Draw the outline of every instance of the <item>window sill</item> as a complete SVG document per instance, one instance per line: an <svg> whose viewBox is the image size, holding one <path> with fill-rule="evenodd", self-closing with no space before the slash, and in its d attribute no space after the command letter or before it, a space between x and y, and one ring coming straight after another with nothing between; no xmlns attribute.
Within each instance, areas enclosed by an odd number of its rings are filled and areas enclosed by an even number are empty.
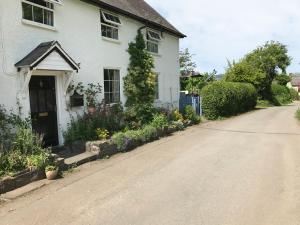
<svg viewBox="0 0 300 225"><path fill-rule="evenodd" d="M149 52L149 51L147 52L153 56L157 57L161 57L162 55L158 53Z"/></svg>
<svg viewBox="0 0 300 225"><path fill-rule="evenodd" d="M105 37L102 36L102 40L113 43L117 44L121 44L121 41L119 40L114 39Z"/></svg>
<svg viewBox="0 0 300 225"><path fill-rule="evenodd" d="M42 24L35 22L24 19L22 19L22 23L26 25L35 26L33 27L38 27L49 30L56 31L58 30L54 27L48 25Z"/></svg>

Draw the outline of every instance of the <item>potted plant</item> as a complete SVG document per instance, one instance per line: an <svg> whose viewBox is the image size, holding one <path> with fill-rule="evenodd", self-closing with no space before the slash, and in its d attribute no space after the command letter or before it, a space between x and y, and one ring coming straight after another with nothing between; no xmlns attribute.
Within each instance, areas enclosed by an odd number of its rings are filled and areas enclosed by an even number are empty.
<svg viewBox="0 0 300 225"><path fill-rule="evenodd" d="M85 93L86 101L87 106L89 114L94 114L96 110L96 103L97 95L101 93L102 92L102 88L100 84L94 84L90 83L86 89L84 93Z"/></svg>
<svg viewBox="0 0 300 225"><path fill-rule="evenodd" d="M54 165L50 165L46 166L45 170L46 176L48 180L53 180L57 177L58 173L58 167Z"/></svg>

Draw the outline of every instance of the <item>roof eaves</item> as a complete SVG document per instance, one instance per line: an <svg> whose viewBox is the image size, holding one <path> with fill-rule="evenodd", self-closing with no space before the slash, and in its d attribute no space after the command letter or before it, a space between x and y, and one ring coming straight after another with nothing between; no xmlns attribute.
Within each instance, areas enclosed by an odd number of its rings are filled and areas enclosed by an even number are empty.
<svg viewBox="0 0 300 225"><path fill-rule="evenodd" d="M178 31L173 30L162 25L153 21L149 20L146 19L137 15L131 13L125 10L123 10L119 8L97 0L81 0L81 1L98 6L102 7L109 10L114 11L132 18L142 22L148 25L161 28L166 31L181 38L183 38L187 37L186 35Z"/></svg>

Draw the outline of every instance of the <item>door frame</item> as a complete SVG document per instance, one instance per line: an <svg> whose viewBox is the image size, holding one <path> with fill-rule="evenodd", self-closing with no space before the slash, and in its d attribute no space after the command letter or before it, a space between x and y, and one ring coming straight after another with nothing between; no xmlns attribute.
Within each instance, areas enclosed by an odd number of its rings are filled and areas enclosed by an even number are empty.
<svg viewBox="0 0 300 225"><path fill-rule="evenodd" d="M32 74L32 76L49 76L54 77L55 81L55 89L56 105L57 109L56 113L57 119L57 127L58 139L59 145L62 145L64 141L63 134L60 124L63 124L63 100L65 103L65 97L63 89L63 79L65 72L63 71L40 70L39 70L34 70ZM28 97L29 111L29 115L31 115L30 97L29 94L29 87L28 89Z"/></svg>

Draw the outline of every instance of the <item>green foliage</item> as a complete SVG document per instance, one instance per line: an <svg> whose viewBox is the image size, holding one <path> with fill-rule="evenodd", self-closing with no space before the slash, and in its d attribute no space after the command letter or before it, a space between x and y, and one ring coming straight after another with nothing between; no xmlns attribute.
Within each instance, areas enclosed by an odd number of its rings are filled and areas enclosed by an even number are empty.
<svg viewBox="0 0 300 225"><path fill-rule="evenodd" d="M89 83L86 89L84 89L84 93L86 100L88 108L89 107L95 107L97 104L97 95L101 93L102 92L102 88L100 84L97 84Z"/></svg>
<svg viewBox="0 0 300 225"><path fill-rule="evenodd" d="M209 84L210 83L215 81L215 78L217 71L214 70L212 73L204 73L199 75L195 77L193 77L181 78L181 86L182 90L190 91L188 92L191 94L196 94L200 95L202 88Z"/></svg>
<svg viewBox="0 0 300 225"><path fill-rule="evenodd" d="M146 125L142 130L142 134L144 138L145 141L150 141L155 139L156 138L157 138L158 133L156 127L155 127L151 125Z"/></svg>
<svg viewBox="0 0 300 225"><path fill-rule="evenodd" d="M257 98L257 92L254 86L248 83L226 82L222 81L218 81L211 84L203 88L201 95L202 97L203 110L206 118L211 119L216 119L220 117L226 117L239 114L248 111L252 109L256 106Z"/></svg>
<svg viewBox="0 0 300 225"><path fill-rule="evenodd" d="M226 81L237 82L245 82L253 84L256 88L259 94L265 99L271 99L271 85L274 79L280 74L286 74L286 68L291 64L291 59L288 55L287 47L284 45L278 42L271 41L249 53L237 63L230 64L226 72Z"/></svg>
<svg viewBox="0 0 300 225"><path fill-rule="evenodd" d="M183 115L180 113L178 109L174 109L176 110L172 110L170 117L170 120L173 121L181 121L181 123L184 119L183 120Z"/></svg>
<svg viewBox="0 0 300 225"><path fill-rule="evenodd" d="M47 165L52 164L54 160L51 154L51 151L49 150L45 150L40 152L35 154L36 155L31 155L27 156L27 167L33 169L40 169L40 170L44 169Z"/></svg>
<svg viewBox="0 0 300 225"><path fill-rule="evenodd" d="M43 148L43 138L37 134L33 133L31 129L26 127L21 126L17 131L13 143L13 149L16 150L22 154L27 155L39 153Z"/></svg>
<svg viewBox="0 0 300 225"><path fill-rule="evenodd" d="M151 123L149 124L158 129L163 129L168 126L168 121L167 117L163 114L156 114L153 119Z"/></svg>
<svg viewBox="0 0 300 225"><path fill-rule="evenodd" d="M242 82L249 83L253 84L259 93L263 92L266 88L267 82L267 74L257 68L254 67L250 64L245 61L247 60L242 60L238 63L234 63L230 65L226 72L225 76L225 80L229 82Z"/></svg>
<svg viewBox="0 0 300 225"><path fill-rule="evenodd" d="M274 103L268 100L259 100L258 99L256 108L266 108L274 106Z"/></svg>
<svg viewBox="0 0 300 225"><path fill-rule="evenodd" d="M129 107L145 104L153 104L155 97L155 88L156 76L153 71L154 65L154 61L151 55L147 52L144 38L140 30L136 37L135 42L130 42L128 52L130 56L130 62L127 75L124 79L124 92L127 98L126 106Z"/></svg>
<svg viewBox="0 0 300 225"><path fill-rule="evenodd" d="M154 61L151 55L147 52L146 47L145 40L140 30L136 37L135 42L130 42L128 52L130 56L130 62L127 75L124 79L124 93L127 97L126 106L125 119L128 124L129 128L135 128L140 127L150 121L151 121L155 111L153 105L155 97L155 90L156 76L153 71L154 65Z"/></svg>
<svg viewBox="0 0 300 225"><path fill-rule="evenodd" d="M300 108L296 111L295 116L299 121L300 119Z"/></svg>
<svg viewBox="0 0 300 225"><path fill-rule="evenodd" d="M15 173L23 170L26 169L26 158L21 152L17 151L13 150L15 151L11 151L8 153L0 155L0 171L2 171L2 175L6 174Z"/></svg>
<svg viewBox="0 0 300 225"><path fill-rule="evenodd" d="M281 85L286 86L292 79L291 77L285 74L280 74L282 75L277 75L275 79L279 85Z"/></svg>
<svg viewBox="0 0 300 225"><path fill-rule="evenodd" d="M55 171L59 168L57 166L53 165L49 165L45 167L45 172L54 171Z"/></svg>
<svg viewBox="0 0 300 225"><path fill-rule="evenodd" d="M70 144L76 141L86 141L97 140L98 136L96 130L100 127L107 130L109 133L113 133L119 131L123 129L125 125L124 120L124 115L122 106L120 104L116 104L111 107L103 102L103 103L96 108L96 112L93 114L84 114L83 116L77 115L77 118L71 117L71 120L66 131L64 132L65 144Z"/></svg>
<svg viewBox="0 0 300 225"><path fill-rule="evenodd" d="M96 133L97 135L99 140L105 140L109 137L109 133L108 130L99 128L96 129Z"/></svg>
<svg viewBox="0 0 300 225"><path fill-rule="evenodd" d="M297 101L300 100L300 97L298 91L297 91L293 88L289 88L290 94L293 101Z"/></svg>
<svg viewBox="0 0 300 225"><path fill-rule="evenodd" d="M272 84L271 89L271 94L273 99L272 100L275 105L279 106L288 104L292 102L292 97L289 90L286 86L284 86L277 84Z"/></svg>
<svg viewBox="0 0 300 225"><path fill-rule="evenodd" d="M184 114L184 118L191 121L191 122L195 124L199 124L201 121L201 120L200 116L197 115L195 109L190 105L189 105L185 107Z"/></svg>
<svg viewBox="0 0 300 225"><path fill-rule="evenodd" d="M131 129L137 129L142 127L143 125L147 124L152 121L154 116L157 112L157 111L153 105L154 104L142 104L140 105L135 105L127 108L125 112L125 121L127 126Z"/></svg>
<svg viewBox="0 0 300 225"><path fill-rule="evenodd" d="M185 129L185 127L183 123L183 121L172 121L169 126L172 128L176 128L174 129L181 131Z"/></svg>
<svg viewBox="0 0 300 225"><path fill-rule="evenodd" d="M179 56L180 70L181 75L184 76L191 75L189 74L193 73L196 67L196 63L194 62L193 61L193 56L194 55L190 54L189 49L186 48L185 50L179 52Z"/></svg>

